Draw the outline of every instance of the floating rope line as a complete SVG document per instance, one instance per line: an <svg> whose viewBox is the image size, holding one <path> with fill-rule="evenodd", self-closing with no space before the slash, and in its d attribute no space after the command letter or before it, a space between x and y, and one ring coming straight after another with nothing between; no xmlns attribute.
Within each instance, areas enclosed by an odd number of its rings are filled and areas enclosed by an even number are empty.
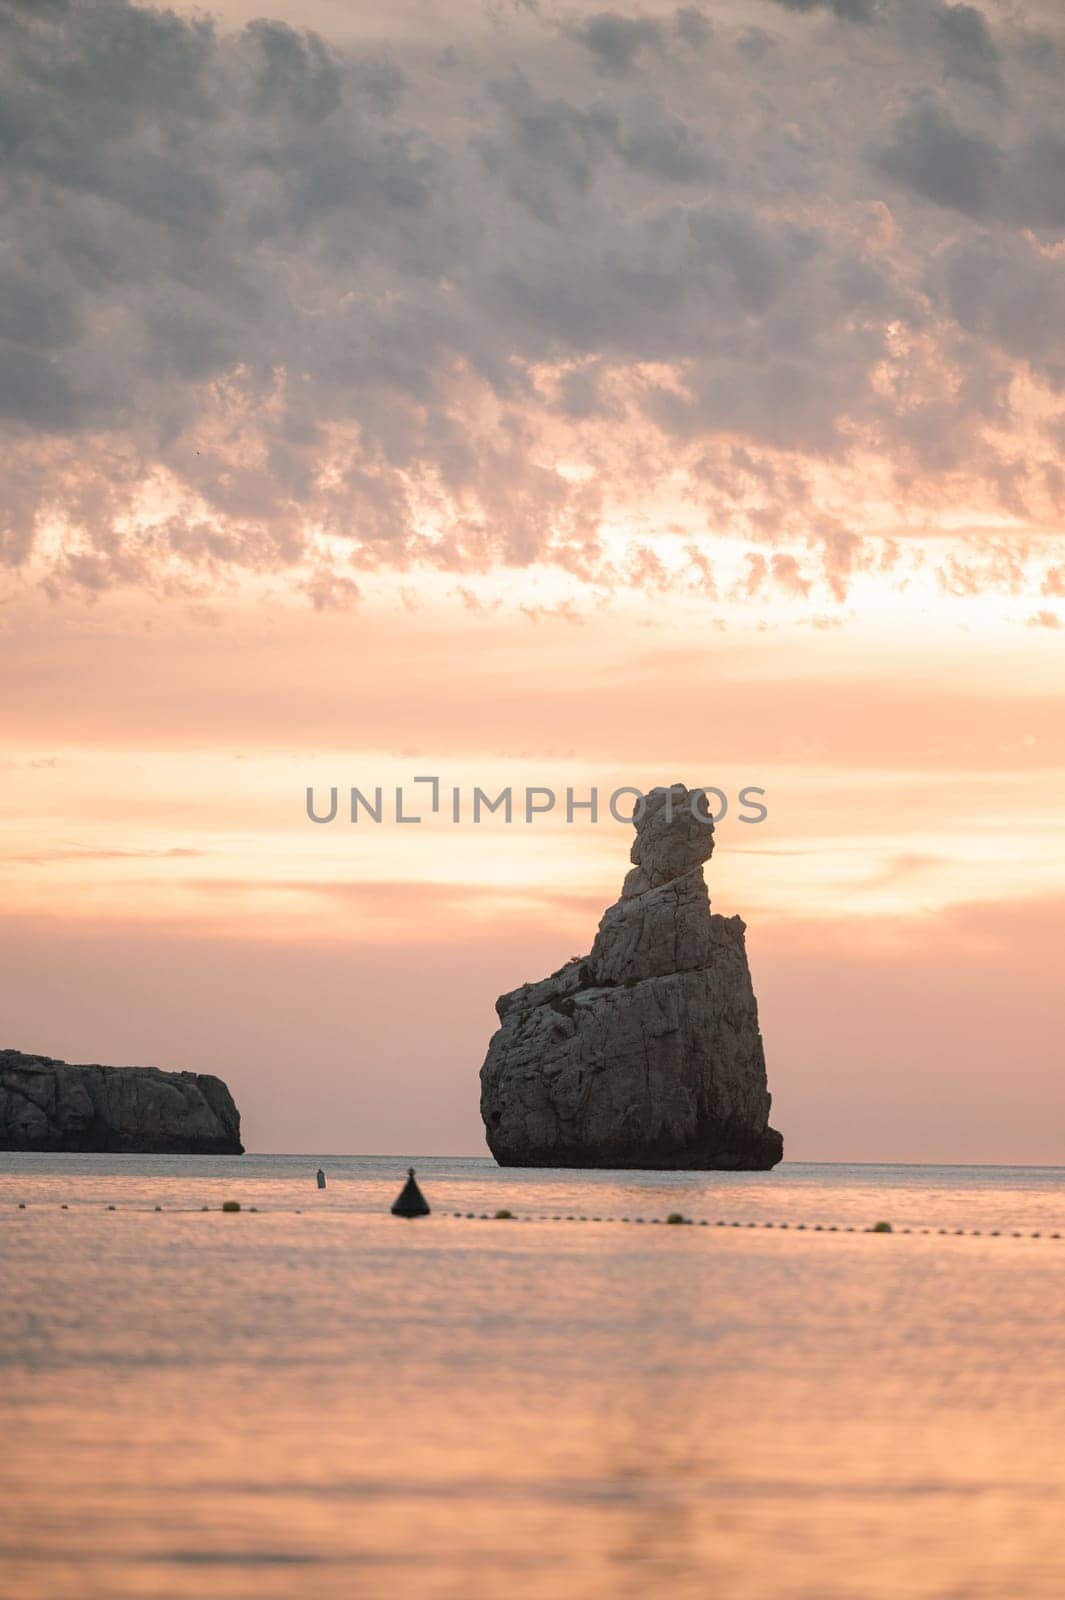
<svg viewBox="0 0 1065 1600"><path fill-rule="evenodd" d="M1060 1230L1054 1232L1013 1230L1008 1233L1002 1230L895 1227L891 1224L882 1222L865 1226L851 1225L796 1223L752 1220L700 1219L673 1214L666 1217L588 1217L584 1215L493 1213L466 1213L455 1211L449 1215L456 1220L506 1220L552 1222L592 1222L637 1225L677 1223L704 1227L789 1230L825 1233L892 1233L924 1236L1050 1239L1061 1240Z"/></svg>
<svg viewBox="0 0 1065 1600"><path fill-rule="evenodd" d="M969 1238L1002 1238L1061 1241L1062 1231L1024 1230L896 1227L889 1223L881 1222L865 1226L797 1223L735 1219L699 1219L672 1212L665 1217L591 1216L577 1214L515 1213L502 1208L498 1211L480 1213L455 1211L444 1215L456 1220L567 1222L587 1222L638 1225L678 1225L742 1229L769 1229L831 1233L870 1233ZM235 1201L223 1205L177 1206L166 1208L160 1205L131 1205L127 1209L108 1202L100 1208L112 1214L124 1210L134 1214L167 1213L171 1215L214 1214L221 1210L242 1210L255 1214L261 1211L257 1206L240 1207ZM17 1201L13 1208L25 1211L51 1209L56 1203ZM302 1209L279 1208L272 1215L303 1215ZM359 1217L378 1213L338 1211L331 1215ZM95 1211L97 1206L88 1204L74 1208L83 1214ZM68 1212L70 1204L62 1201L57 1208Z"/></svg>

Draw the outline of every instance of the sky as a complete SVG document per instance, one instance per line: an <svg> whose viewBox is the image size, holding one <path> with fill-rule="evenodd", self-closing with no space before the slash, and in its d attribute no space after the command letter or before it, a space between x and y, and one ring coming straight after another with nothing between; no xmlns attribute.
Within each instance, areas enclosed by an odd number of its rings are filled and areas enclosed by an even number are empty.
<svg viewBox="0 0 1065 1600"><path fill-rule="evenodd" d="M0 8L0 137L5 151L0 321L0 1045L68 1058L219 1072L233 1087L253 1150L482 1154L477 1078L500 994L586 950L626 871L631 830L609 818L469 821L309 823L306 788L418 793L418 774L450 788L600 790L682 781L716 785L731 799L707 873L714 909L744 916L775 1108L788 1159L1065 1163L1060 953L1065 925L1063 673L1065 445L1065 20L1056 6L905 0L730 0L704 5L395 4L136 6L113 0ZM743 824L736 797L746 785L765 789L765 821Z"/></svg>

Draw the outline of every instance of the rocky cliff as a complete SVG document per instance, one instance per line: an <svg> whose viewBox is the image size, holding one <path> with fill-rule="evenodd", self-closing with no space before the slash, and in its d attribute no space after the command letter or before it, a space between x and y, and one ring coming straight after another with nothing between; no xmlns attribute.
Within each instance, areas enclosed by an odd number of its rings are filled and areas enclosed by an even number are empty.
<svg viewBox="0 0 1065 1600"><path fill-rule="evenodd" d="M768 1169L782 1159L782 1137L767 1124L771 1101L741 918L712 915L702 868L715 844L703 797L679 785L651 791L637 808L636 835L620 900L604 913L590 955L573 959L551 976L502 996L495 1005L501 1025L491 1040L481 1074L481 1107L489 1147L500 1165L670 1169Z"/></svg>
<svg viewBox="0 0 1065 1600"><path fill-rule="evenodd" d="M0 1050L0 1151L220 1154L242 1154L239 1114L226 1084L217 1077L199 1073L73 1064L10 1050Z"/></svg>

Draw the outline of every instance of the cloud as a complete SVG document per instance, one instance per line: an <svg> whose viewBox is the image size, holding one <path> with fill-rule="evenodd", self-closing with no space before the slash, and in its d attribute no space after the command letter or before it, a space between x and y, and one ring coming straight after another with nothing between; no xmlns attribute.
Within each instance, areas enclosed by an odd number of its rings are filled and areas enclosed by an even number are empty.
<svg viewBox="0 0 1065 1600"><path fill-rule="evenodd" d="M699 8L694 6L681 6L674 13L674 27L678 37L695 50L700 48L711 38L713 30L711 22Z"/></svg>
<svg viewBox="0 0 1065 1600"><path fill-rule="evenodd" d="M1050 387L1060 393L1065 387L1065 277L1060 259L1039 249L1029 237L1010 235L1004 237L985 234L971 241L953 246L936 264L935 274L941 284L943 297L958 325L976 338L1030 364L1042 373Z"/></svg>
<svg viewBox="0 0 1065 1600"><path fill-rule="evenodd" d="M969 132L958 127L949 111L928 100L920 100L898 118L888 141L876 154L877 165L892 178L938 204L954 208L972 215L982 215L989 207L993 191L1002 174L1003 156L992 140L977 132Z"/></svg>
<svg viewBox="0 0 1065 1600"><path fill-rule="evenodd" d="M1003 88L1000 56L985 16L979 8L967 3L949 4L933 6L931 13L940 30L945 48L944 55L947 69L958 76L997 91Z"/></svg>
<svg viewBox="0 0 1065 1600"><path fill-rule="evenodd" d="M280 895L336 902L356 909L361 917L370 921L399 922L409 927L412 916L421 920L424 926L441 925L449 918L479 918L547 913L576 926L580 918L593 924L603 910L601 896L521 884L464 882L431 882L410 880L223 878L187 879L189 887L210 898L253 899Z"/></svg>
<svg viewBox="0 0 1065 1600"><path fill-rule="evenodd" d="M1065 137L1043 132L1011 148L1004 148L982 132L961 126L949 107L922 95L897 119L886 142L874 154L875 165L901 185L941 206L981 219L998 219L1033 228L1065 230Z"/></svg>
<svg viewBox="0 0 1065 1600"><path fill-rule="evenodd" d="M878 6L877 0L774 0L782 8L801 13L808 13L823 9L830 12L841 21L865 23L872 21L877 12Z"/></svg>
<svg viewBox="0 0 1065 1600"><path fill-rule="evenodd" d="M205 857L210 852L197 848L175 847L158 849L152 848L102 848L89 845L53 848L29 854L11 854L5 859L14 864L42 866L87 863L127 861L162 861L191 859Z"/></svg>
<svg viewBox="0 0 1065 1600"><path fill-rule="evenodd" d="M572 34L590 53L598 70L622 77L630 72L646 49L660 46L664 31L657 20L647 17L630 18L620 14L604 11L596 14L572 29ZM691 30L692 25L689 14L689 22L680 24Z"/></svg>
<svg viewBox="0 0 1065 1600"><path fill-rule="evenodd" d="M589 106L579 106L558 95L542 95L521 71L489 85L489 94L500 110L502 121L491 130L479 133L473 141L490 176L504 185L512 199L547 226L561 222L568 201L586 196L607 175L610 164L665 181L688 184L717 175L720 170L695 128L645 97L624 118L616 108L598 98Z"/></svg>
<svg viewBox="0 0 1065 1600"><path fill-rule="evenodd" d="M834 4L839 20L867 22L858 56L849 29L791 28L785 52L770 34L686 7L654 17L598 11L563 30L531 9L468 41L459 21L446 67L405 41L339 46L274 20L227 32L212 22L110 0L5 11L0 19L0 138L11 177L0 260L0 561L88 597L122 585L187 596L253 577L285 576L313 607L347 606L378 572L433 566L461 575L545 563L579 584L621 583L629 567L607 553L604 526L627 522L646 546L664 494L683 498L705 529L800 562L767 568L795 599L820 561L839 596L862 565L863 518L890 502L922 524L945 499L991 509L1048 503L1057 492L1047 442L1014 405L1011 384L1061 385L1059 265L1050 235L1065 224L1065 163L1055 116L1059 45L965 5Z"/></svg>
<svg viewBox="0 0 1065 1600"><path fill-rule="evenodd" d="M345 610L356 604L360 597L360 590L354 580L336 573L328 567L320 566L312 574L306 583L305 588L315 610Z"/></svg>

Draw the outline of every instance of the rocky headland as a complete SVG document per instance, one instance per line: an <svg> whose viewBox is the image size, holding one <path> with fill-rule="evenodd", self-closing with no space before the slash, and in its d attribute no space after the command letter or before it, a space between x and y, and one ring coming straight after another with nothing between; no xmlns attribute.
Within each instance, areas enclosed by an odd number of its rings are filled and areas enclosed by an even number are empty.
<svg viewBox="0 0 1065 1600"><path fill-rule="evenodd" d="M620 899L604 913L590 954L570 961L550 976L501 996L495 1005L500 1022L481 1070L481 1107L489 1148L500 1165L633 1169L769 1169L783 1158L782 1135L768 1125L770 1102L756 1002L746 956L743 920L712 914L702 868L715 846L703 795L676 785L650 791L634 818L636 834Z"/></svg>
<svg viewBox="0 0 1065 1600"><path fill-rule="evenodd" d="M178 1154L242 1154L239 1113L225 1082L213 1075L142 1067L120 1068L94 1064L80 1065L11 1050L0 1050L0 1150L10 1151Z"/></svg>

